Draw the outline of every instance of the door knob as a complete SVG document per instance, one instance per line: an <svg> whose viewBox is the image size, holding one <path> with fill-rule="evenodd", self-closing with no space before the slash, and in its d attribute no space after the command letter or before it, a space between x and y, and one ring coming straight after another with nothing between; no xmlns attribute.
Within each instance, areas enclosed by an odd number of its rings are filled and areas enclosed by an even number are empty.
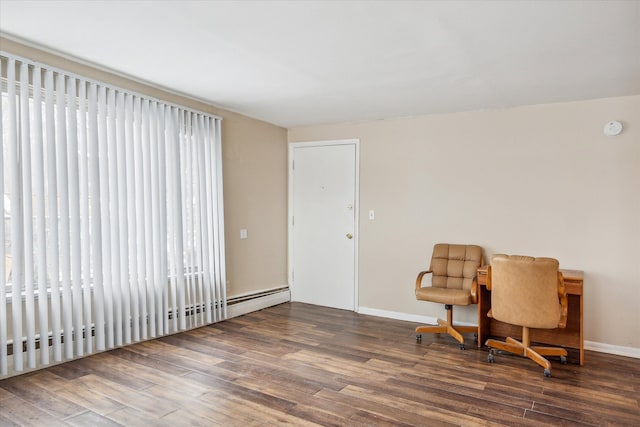
<svg viewBox="0 0 640 427"><path fill-rule="evenodd" d="M353 238L353 234L351 233L347 233L346 236L348 239L352 239Z"/></svg>

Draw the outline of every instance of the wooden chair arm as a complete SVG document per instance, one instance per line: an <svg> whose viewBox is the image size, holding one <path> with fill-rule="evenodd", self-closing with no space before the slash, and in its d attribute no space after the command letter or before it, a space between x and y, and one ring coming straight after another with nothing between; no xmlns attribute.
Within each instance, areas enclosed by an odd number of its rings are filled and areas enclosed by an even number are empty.
<svg viewBox="0 0 640 427"><path fill-rule="evenodd" d="M477 305L478 301L478 288L477 275L473 278L470 291L471 295L472 303Z"/></svg>
<svg viewBox="0 0 640 427"><path fill-rule="evenodd" d="M491 271L492 273L491 265L489 265L488 267L487 265L487 269L486 286L487 290L491 291Z"/></svg>
<svg viewBox="0 0 640 427"><path fill-rule="evenodd" d="M566 326L568 314L568 300L566 290L562 273L558 271L558 295L561 306L561 316L560 321L558 325L559 328L565 328Z"/></svg>
<svg viewBox="0 0 640 427"><path fill-rule="evenodd" d="M470 291L471 291L472 304L477 304L478 302L478 275L476 274L473 278L471 287ZM481 255L480 263L479 266L483 266L484 264L484 257L485 256Z"/></svg>
<svg viewBox="0 0 640 427"><path fill-rule="evenodd" d="M426 270L428 271L423 271L418 274L416 281L415 289L417 290L421 288L421 285L422 279L425 274L432 273L432 270Z"/></svg>

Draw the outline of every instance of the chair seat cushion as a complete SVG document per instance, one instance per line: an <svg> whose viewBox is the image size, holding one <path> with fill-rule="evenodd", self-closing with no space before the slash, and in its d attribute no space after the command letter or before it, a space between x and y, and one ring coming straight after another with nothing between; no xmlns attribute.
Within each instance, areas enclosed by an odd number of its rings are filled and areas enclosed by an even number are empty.
<svg viewBox="0 0 640 427"><path fill-rule="evenodd" d="M453 289L429 287L423 287L415 291L416 297L418 300L422 300L444 304L459 305L463 306L472 304L472 300L470 290L466 289Z"/></svg>

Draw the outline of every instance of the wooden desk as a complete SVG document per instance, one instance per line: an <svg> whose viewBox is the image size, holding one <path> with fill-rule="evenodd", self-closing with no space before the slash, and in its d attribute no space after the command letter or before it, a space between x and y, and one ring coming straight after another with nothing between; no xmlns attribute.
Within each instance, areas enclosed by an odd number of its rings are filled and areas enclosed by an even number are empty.
<svg viewBox="0 0 640 427"><path fill-rule="evenodd" d="M553 345L565 347L569 353L568 360L574 363L579 362L580 366L584 365L584 341L583 334L584 330L583 315L583 272L576 270L560 270L563 275L568 298L568 315L566 328L550 329L531 329L531 341L536 343ZM521 340L522 327L504 323L488 317L487 313L491 307L491 296L486 287L487 273L487 266L483 266L478 269L478 346L481 347L489 337L504 338L508 336Z"/></svg>

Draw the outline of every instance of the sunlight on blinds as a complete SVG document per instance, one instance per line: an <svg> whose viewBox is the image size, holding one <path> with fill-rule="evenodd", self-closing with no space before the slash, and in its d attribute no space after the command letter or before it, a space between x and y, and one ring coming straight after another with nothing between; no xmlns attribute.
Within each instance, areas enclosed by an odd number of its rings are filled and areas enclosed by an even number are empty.
<svg viewBox="0 0 640 427"><path fill-rule="evenodd" d="M0 276L4 281L0 286L0 377L217 321L226 318L220 118L153 99L0 52L2 135L2 156L0 160L0 209L5 215L0 232L1 249Z"/></svg>

